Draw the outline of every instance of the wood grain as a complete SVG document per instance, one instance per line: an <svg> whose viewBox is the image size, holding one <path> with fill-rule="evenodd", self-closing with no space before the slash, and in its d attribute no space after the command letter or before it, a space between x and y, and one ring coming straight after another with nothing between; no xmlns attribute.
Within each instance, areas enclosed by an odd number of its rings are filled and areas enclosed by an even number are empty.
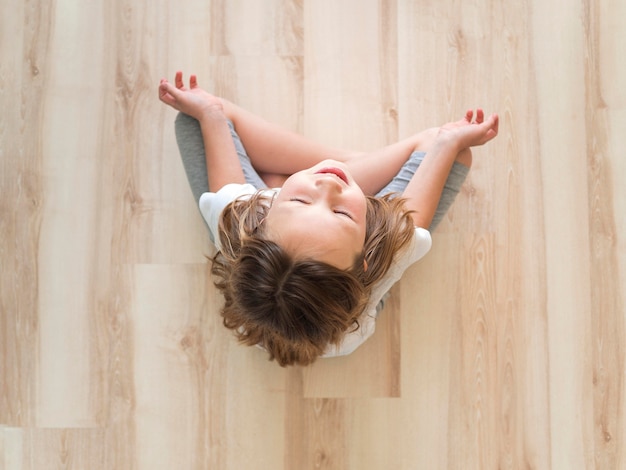
<svg viewBox="0 0 626 470"><path fill-rule="evenodd" d="M623 135L626 128L625 3L619 0L494 1L332 0L235 0L57 2L5 0L0 18L0 376L0 468L9 470L70 469L431 469L616 469L626 467L626 217L626 161L623 157ZM434 249L397 284L374 337L349 357L320 361L310 367L281 369L258 349L241 347L221 324L219 299L206 262L209 241L186 181L173 134L174 113L156 100L156 84L178 70L198 74L201 85L271 120L332 145L368 150L460 116L467 108L479 106L501 114L499 139L475 151L473 169L454 206L434 234Z"/></svg>

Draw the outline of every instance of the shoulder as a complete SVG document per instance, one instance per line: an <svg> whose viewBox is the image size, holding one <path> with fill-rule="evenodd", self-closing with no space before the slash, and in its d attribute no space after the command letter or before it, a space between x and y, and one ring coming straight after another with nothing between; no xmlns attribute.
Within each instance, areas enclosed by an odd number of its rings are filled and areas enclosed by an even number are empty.
<svg viewBox="0 0 626 470"><path fill-rule="evenodd" d="M407 269L413 264L425 256L432 246L432 240L430 232L424 228L415 227L413 236L407 247L397 254L386 275L373 286L369 307L375 307L383 296L402 276Z"/></svg>
<svg viewBox="0 0 626 470"><path fill-rule="evenodd" d="M224 186L216 192L206 192L201 195L199 201L200 210L206 219L207 215L217 213L218 217L224 207L234 200L242 198L248 198L260 191L251 184L240 184L232 183ZM264 189L263 192L270 196L274 193L279 191L279 189Z"/></svg>
<svg viewBox="0 0 626 470"><path fill-rule="evenodd" d="M341 343L329 346L322 357L330 357L346 355L351 353L367 340L375 332L376 320L378 312L377 307L384 296L401 277L408 267L426 255L432 245L432 239L430 231L415 226L413 238L407 247L398 254L384 278L374 284L367 306L359 319L359 329L346 333Z"/></svg>
<svg viewBox="0 0 626 470"><path fill-rule="evenodd" d="M206 192L201 195L199 202L200 210L203 211L213 205L222 203L224 206L235 199L242 196L255 194L256 188L250 184L238 184L232 183L224 186L216 192Z"/></svg>
<svg viewBox="0 0 626 470"><path fill-rule="evenodd" d="M220 217L225 207L233 201L242 198L248 198L258 192L257 188L250 184L238 184L232 183L224 186L216 192L206 192L201 195L198 202L200 211L209 229L211 240L217 242L217 234ZM275 190L265 190L272 193Z"/></svg>
<svg viewBox="0 0 626 470"><path fill-rule="evenodd" d="M410 265L425 256L432 246L432 238L429 230L415 226L413 239L408 247L408 261ZM404 258L401 252L399 257Z"/></svg>
<svg viewBox="0 0 626 470"><path fill-rule="evenodd" d="M320 357L325 358L344 356L352 353L374 334L376 326L376 319L371 310L367 309L366 310L359 319L359 328L356 330L346 332L340 343L335 345L334 344L328 345L325 351Z"/></svg>

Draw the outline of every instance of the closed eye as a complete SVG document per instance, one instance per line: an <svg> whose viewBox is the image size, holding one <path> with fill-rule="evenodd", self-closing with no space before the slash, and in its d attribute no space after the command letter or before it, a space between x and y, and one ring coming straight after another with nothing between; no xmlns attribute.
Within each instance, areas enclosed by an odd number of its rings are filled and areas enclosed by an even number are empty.
<svg viewBox="0 0 626 470"><path fill-rule="evenodd" d="M351 219L353 219L353 218L348 212L340 210L335 210L334 212L347 217Z"/></svg>
<svg viewBox="0 0 626 470"><path fill-rule="evenodd" d="M291 198L290 201L293 201L298 202L304 204L309 204L308 202L302 199L298 198Z"/></svg>
<svg viewBox="0 0 626 470"><path fill-rule="evenodd" d="M335 213L344 216L352 220L353 220L353 218L351 214L346 211L342 210L336 210L338 209L332 211ZM303 199L295 197L293 197L288 200L295 202L308 205L311 204L311 203Z"/></svg>

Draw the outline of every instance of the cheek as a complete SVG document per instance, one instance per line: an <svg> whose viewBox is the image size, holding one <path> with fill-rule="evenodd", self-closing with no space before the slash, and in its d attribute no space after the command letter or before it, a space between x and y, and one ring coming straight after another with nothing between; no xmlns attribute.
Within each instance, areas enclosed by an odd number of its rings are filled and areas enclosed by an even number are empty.
<svg viewBox="0 0 626 470"><path fill-rule="evenodd" d="M359 214L360 218L364 223L366 221L365 220L367 212L367 204L365 199L362 199L355 203L355 213Z"/></svg>

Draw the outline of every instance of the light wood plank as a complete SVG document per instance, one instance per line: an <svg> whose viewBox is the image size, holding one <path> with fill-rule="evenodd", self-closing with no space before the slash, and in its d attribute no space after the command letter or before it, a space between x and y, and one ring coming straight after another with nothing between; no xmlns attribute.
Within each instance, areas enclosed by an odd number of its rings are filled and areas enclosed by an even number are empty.
<svg viewBox="0 0 626 470"><path fill-rule="evenodd" d="M1 309L0 330L3 357L0 416L3 424L18 426L33 426L37 418L37 389L39 326L38 310L39 306L38 243L42 224L44 196L43 191L43 130L45 115L43 106L47 83L48 54L52 31L48 18L52 11L51 7L18 3L13 10L19 21L10 15L2 15L2 42L3 60L0 66L0 88L3 104L0 131L2 142L0 205L0 251L2 255L0 275L0 305Z"/></svg>
<svg viewBox="0 0 626 470"><path fill-rule="evenodd" d="M371 150L397 140L397 103L396 78L394 72L397 68L396 37L396 0L362 2L355 0L339 2L324 0L305 3L304 34L304 99L305 119L303 132L309 136L335 146L365 150Z"/></svg>
<svg viewBox="0 0 626 470"><path fill-rule="evenodd" d="M552 456L552 467L574 466L593 468L593 424L592 343L588 332L591 327L589 289L589 243L586 145L582 103L578 98L585 89L582 56L570 53L573 44L579 49L582 45L582 33L579 23L580 18L575 9L562 12L557 32L545 17L554 13L549 10L559 5L536 5L533 28L537 37L549 34L553 35L550 41L537 42L533 51L537 64L536 71L539 103L549 99L553 106L539 108L538 121L540 128L551 127L550 136L542 139L540 149L542 154L541 167L543 177L546 236L546 279L549 290L547 299L550 369L550 396L551 428L563 430L551 435L553 449ZM564 87L559 84L566 78L570 86ZM561 57L557 63L554 57Z"/></svg>
<svg viewBox="0 0 626 470"><path fill-rule="evenodd" d="M619 255L615 241L616 233L616 214L613 202L615 198L611 175L611 160L609 156L609 126L603 94L601 68L600 39L603 35L603 18L608 12L602 12L600 5L592 3L586 5L584 28L584 62L587 96L585 115L587 162L588 167L587 180L589 203L591 306L591 328L593 355L594 451L595 465L599 468L618 467L623 452L624 432L623 423L624 407L623 396L625 363L623 339L625 335L623 284L620 280Z"/></svg>

